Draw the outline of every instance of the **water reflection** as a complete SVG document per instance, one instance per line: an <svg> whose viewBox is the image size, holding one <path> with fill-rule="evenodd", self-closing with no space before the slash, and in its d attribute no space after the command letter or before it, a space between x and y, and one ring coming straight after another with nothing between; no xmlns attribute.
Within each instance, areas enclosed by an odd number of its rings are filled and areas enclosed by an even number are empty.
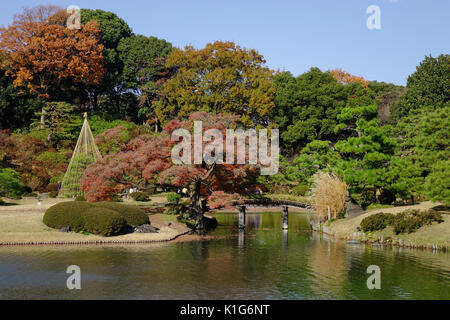
<svg viewBox="0 0 450 320"><path fill-rule="evenodd" d="M88 299L103 298L130 299L272 299L450 299L450 263L449 254L373 247L369 246L347 245L309 231L309 224L306 214L289 213L289 230L282 230L281 213L266 213L261 214L247 214L246 230L237 230L237 214L218 214L219 228L213 233L221 237L210 241L128 246L104 246L0 248L0 299ZM80 265L82 273L82 291L68 291L65 286L67 265ZM373 264L381 268L382 290L370 290L366 288L367 267Z"/></svg>
<svg viewBox="0 0 450 320"><path fill-rule="evenodd" d="M288 245L288 230L284 229L282 231L283 238L282 241L283 245L283 249L287 249Z"/></svg>

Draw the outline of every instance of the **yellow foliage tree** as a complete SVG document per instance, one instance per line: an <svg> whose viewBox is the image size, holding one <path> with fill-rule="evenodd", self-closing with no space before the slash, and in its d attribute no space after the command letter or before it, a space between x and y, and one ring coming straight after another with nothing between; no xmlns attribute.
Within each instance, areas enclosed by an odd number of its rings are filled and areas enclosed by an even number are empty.
<svg viewBox="0 0 450 320"><path fill-rule="evenodd" d="M155 103L155 112L160 122L164 123L172 117L180 117L185 118L195 111L203 111L212 113L233 114L239 115L242 123L247 126L262 124L267 125L267 121L272 118L274 104L275 88L272 81L273 71L264 66L266 60L255 50L247 50L231 42L218 42L207 44L204 49L197 50L190 46L186 46L184 50L176 49L167 58L166 67L175 70L175 75L168 80L164 85L163 99Z"/></svg>

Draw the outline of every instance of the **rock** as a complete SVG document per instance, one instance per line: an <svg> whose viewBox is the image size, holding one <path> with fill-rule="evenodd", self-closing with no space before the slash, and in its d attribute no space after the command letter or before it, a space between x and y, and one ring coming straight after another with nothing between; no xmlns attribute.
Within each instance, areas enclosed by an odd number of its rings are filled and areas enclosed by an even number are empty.
<svg viewBox="0 0 450 320"><path fill-rule="evenodd" d="M135 227L134 232L137 233L156 233L160 230L159 229L148 224L146 224L141 226Z"/></svg>
<svg viewBox="0 0 450 320"><path fill-rule="evenodd" d="M69 227L64 227L60 229L59 228L59 232L63 232L66 233L71 232L71 228Z"/></svg>

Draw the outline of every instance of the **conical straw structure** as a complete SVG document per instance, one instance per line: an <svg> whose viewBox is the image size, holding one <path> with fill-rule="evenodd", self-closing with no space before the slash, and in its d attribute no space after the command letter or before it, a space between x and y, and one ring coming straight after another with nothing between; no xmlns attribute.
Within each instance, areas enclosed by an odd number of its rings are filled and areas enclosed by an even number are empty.
<svg viewBox="0 0 450 320"><path fill-rule="evenodd" d="M75 148L70 162L62 183L59 195L60 196L68 198L75 197L83 194L81 190L81 180L83 172L87 167L89 165L101 159L102 157L97 147L87 119L87 112L84 115L84 122Z"/></svg>

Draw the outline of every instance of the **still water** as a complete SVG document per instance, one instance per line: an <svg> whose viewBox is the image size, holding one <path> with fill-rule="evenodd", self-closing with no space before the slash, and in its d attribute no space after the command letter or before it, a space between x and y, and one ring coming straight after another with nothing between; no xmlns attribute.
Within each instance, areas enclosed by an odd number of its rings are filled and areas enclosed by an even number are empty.
<svg viewBox="0 0 450 320"><path fill-rule="evenodd" d="M215 239L206 241L127 246L88 246L0 248L0 299L325 299L450 299L450 254L355 245L330 240L310 231L307 214L289 213L289 233L281 231L281 213L248 214L245 235L237 230L237 214L216 214L220 226L214 233ZM70 291L66 286L66 268L71 265L80 265L82 289ZM381 290L368 290L366 283L369 276L366 272L369 265L378 265L381 270Z"/></svg>

